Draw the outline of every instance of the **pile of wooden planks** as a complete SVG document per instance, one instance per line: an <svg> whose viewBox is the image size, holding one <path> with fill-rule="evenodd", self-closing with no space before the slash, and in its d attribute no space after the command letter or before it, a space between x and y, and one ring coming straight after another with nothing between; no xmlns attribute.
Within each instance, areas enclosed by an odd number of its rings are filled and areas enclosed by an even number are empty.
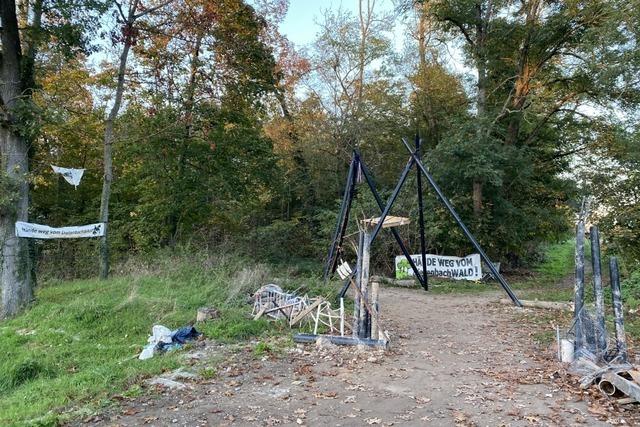
<svg viewBox="0 0 640 427"><path fill-rule="evenodd" d="M322 297L309 298L305 295L301 297L291 293L286 293L278 285L270 284L262 287L254 293L254 303L252 315L256 321L265 315L274 319L284 319L288 322L290 327L303 324L309 324L313 326L314 334L317 334L319 328L324 326L328 333L343 336L347 333L351 333L351 327L349 322L345 322L344 301L341 297L339 309L333 309L331 303Z"/></svg>

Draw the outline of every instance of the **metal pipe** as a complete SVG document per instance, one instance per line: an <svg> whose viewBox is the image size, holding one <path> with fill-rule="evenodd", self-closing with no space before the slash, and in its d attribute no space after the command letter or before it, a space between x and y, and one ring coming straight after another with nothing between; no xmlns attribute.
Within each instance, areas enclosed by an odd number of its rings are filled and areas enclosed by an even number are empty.
<svg viewBox="0 0 640 427"><path fill-rule="evenodd" d="M594 292L595 298L596 322L596 341L597 347L601 354L605 354L607 347L605 319L604 298L602 285L601 268L600 246L599 231L597 226L591 226L590 230L591 250Z"/></svg>
<svg viewBox="0 0 640 427"><path fill-rule="evenodd" d="M428 291L428 278L426 266L426 245L425 240L424 217L422 178L420 171L416 169L419 213L419 224L422 270L424 281L424 289ZM421 160L421 141L418 135L416 135L415 145L417 158Z"/></svg>
<svg viewBox="0 0 640 427"><path fill-rule="evenodd" d="M624 320L620 280L618 263L616 257L611 257L609 261L609 266L614 315L615 333L616 337L617 355L623 362L627 362L628 358L626 339L624 327Z"/></svg>
<svg viewBox="0 0 640 427"><path fill-rule="evenodd" d="M449 211L452 216L485 262L495 277L516 306L522 307L521 303L513 292L508 284L501 274L497 270L494 265L475 238L466 226L442 191L437 184L434 179L424 166L422 162L418 159L405 139L403 137L402 141L406 148L411 153L411 157L425 176L441 201Z"/></svg>
<svg viewBox="0 0 640 427"><path fill-rule="evenodd" d="M379 219L378 223L371 234L371 242L372 244L379 232L382 228L384 221L389 213L402 188L415 161L412 156L407 163L392 194L389 199Z"/></svg>
<svg viewBox="0 0 640 427"><path fill-rule="evenodd" d="M598 384L598 388L599 388L601 392L610 397L615 395L617 391L617 389L614 384L608 381L603 379Z"/></svg>
<svg viewBox="0 0 640 427"><path fill-rule="evenodd" d="M423 288L427 289L425 281L418 269L398 232L395 228L389 228L396 241L400 247L403 254L408 261L416 277ZM380 196L375 187L375 184L365 163L360 161L361 168L368 185L372 193L381 212L384 210L384 205Z"/></svg>
<svg viewBox="0 0 640 427"><path fill-rule="evenodd" d="M340 291L338 294L338 298L340 299L344 298L353 278L356 273L357 275L357 267L356 265L356 269L346 278Z"/></svg>
<svg viewBox="0 0 640 427"><path fill-rule="evenodd" d="M575 339L575 353L577 354L582 350L585 345L585 339L584 326L582 323L582 312L584 305L584 238L585 232L584 217L581 215L576 226L575 266L574 302Z"/></svg>
<svg viewBox="0 0 640 427"><path fill-rule="evenodd" d="M350 165L347 177L341 208L327 259L324 270L323 279L326 282L334 272L337 264L337 253L342 243L348 222L350 209L355 185L356 167L359 164L358 155L354 152Z"/></svg>
<svg viewBox="0 0 640 427"><path fill-rule="evenodd" d="M324 338L333 344L340 345L365 345L371 347L381 347L386 348L388 345L388 341L375 339L362 339L351 337L344 337L333 335L320 335L299 333L293 336L294 343L315 343L320 338Z"/></svg>

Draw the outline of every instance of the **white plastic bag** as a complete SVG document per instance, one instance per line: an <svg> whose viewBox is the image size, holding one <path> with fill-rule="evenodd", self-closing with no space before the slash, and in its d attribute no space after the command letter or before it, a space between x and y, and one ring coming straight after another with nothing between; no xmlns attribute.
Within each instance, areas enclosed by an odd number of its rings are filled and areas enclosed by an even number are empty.
<svg viewBox="0 0 640 427"><path fill-rule="evenodd" d="M138 358L142 360L148 359L154 356L155 349L159 343L165 343L170 344L172 341L172 336L173 332L165 326L161 325L154 325L152 329L152 335L148 339L148 345L144 347Z"/></svg>
<svg viewBox="0 0 640 427"><path fill-rule="evenodd" d="M154 325L152 329L152 336L149 337L148 342L153 344L162 343L172 343L172 331L166 327L162 325Z"/></svg>

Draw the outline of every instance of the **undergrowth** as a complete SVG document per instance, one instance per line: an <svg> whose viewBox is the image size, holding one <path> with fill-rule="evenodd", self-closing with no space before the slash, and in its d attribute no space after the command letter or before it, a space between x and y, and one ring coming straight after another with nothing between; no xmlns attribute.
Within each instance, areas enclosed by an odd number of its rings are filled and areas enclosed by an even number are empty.
<svg viewBox="0 0 640 427"><path fill-rule="evenodd" d="M120 268L120 276L105 280L51 281L38 289L36 302L22 315L0 323L0 347L4 353L0 361L0 425L56 425L108 405L114 395L125 393L145 378L178 366L181 352L173 352L140 362L137 358L154 324L162 324L174 330L195 320L196 310L203 306L215 306L221 313L220 319L197 326L208 338L223 341L232 341L283 333L285 325L264 320L253 321L248 296L264 283L274 282L288 289L300 288L309 293L320 291L331 293L316 280L299 277L295 268L279 267L276 273L266 265L254 264L233 256L212 257L205 255L164 255L148 263L132 262Z"/></svg>

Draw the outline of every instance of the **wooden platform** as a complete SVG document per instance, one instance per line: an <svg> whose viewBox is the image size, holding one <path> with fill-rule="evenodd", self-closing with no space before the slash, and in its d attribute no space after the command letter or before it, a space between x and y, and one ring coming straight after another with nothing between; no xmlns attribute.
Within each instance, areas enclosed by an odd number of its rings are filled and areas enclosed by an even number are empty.
<svg viewBox="0 0 640 427"><path fill-rule="evenodd" d="M383 223L382 228L387 228L401 226L410 224L410 219L405 217L392 216L388 215L385 219ZM371 218L362 220L362 224L366 226L373 227L377 226L380 221L380 217Z"/></svg>

